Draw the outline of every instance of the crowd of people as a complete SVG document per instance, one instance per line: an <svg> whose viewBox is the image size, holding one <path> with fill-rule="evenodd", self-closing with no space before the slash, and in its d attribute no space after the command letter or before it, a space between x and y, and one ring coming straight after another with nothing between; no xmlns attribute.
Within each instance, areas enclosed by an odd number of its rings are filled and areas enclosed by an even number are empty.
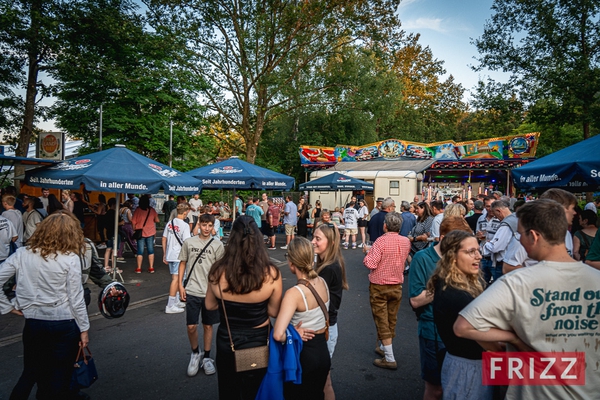
<svg viewBox="0 0 600 400"><path fill-rule="evenodd" d="M338 318L344 290L348 290L344 255L362 256L350 250L362 249L364 266L369 270L369 303L377 333L374 367L395 370L398 366L393 347L404 284L408 278L409 303L417 315L421 376L425 383L423 399L562 398L592 398L600 382L598 374L586 368L586 386L487 386L482 384L482 355L487 351L584 351L588 367L600 362L600 357L585 344L585 334L560 343L549 339L569 330L574 322L561 311L552 312L556 302L569 301L568 310L578 311L579 333L597 333L600 313L589 300L600 300L600 240L596 224L599 199L579 210L576 196L563 190L552 188L533 201L508 197L499 192L464 200L460 198L402 201L398 212L393 198L377 198L371 211L364 198L352 197L345 207L328 210L318 200L313 208L303 196L296 204L290 194L281 205L264 193L259 197L235 198L233 210L225 203L203 203L199 196L171 198L164 203L163 260L171 274L166 314L186 313L186 331L191 351L187 374L194 377L201 368L207 376L217 373L220 399L289 398L335 398L330 369L339 334ZM38 385L38 398L69 398L80 395L69 388L68 377L77 348L87 346L89 323L85 306L85 284L88 274L101 287L110 283L112 251L115 244L120 258L124 242L136 253L136 273L142 273L146 253L148 273L154 273L154 245L159 217L151 195L129 196L116 216L116 199L99 196L97 204L90 204L76 193L63 194L63 203L43 189L42 196L18 199L9 187L3 195L0 231L0 283L16 275L14 299L0 292L0 312L20 314L27 318L23 338L25 350L24 371L13 392L15 398L26 398L34 384ZM279 355L283 365L242 369L235 351L266 347ZM285 234L285 259L297 283L284 293L281 273L267 252L276 248L276 230L282 223ZM77 214L86 207L102 218L97 247L83 237L83 221ZM279 385L284 368L288 371L294 364L300 373ZM106 248L104 265L98 267L96 248ZM225 245L221 224L232 223ZM24 265L44 265L38 276ZM40 338L59 329L56 339ZM90 261L80 261L84 252L90 252ZM93 265L95 273L82 273ZM35 290L42 292L42 298L33 296ZM61 304L50 311L49 303ZM119 234L113 237L116 221ZM202 323L202 344L198 329ZM214 335L217 348L211 349Z"/></svg>

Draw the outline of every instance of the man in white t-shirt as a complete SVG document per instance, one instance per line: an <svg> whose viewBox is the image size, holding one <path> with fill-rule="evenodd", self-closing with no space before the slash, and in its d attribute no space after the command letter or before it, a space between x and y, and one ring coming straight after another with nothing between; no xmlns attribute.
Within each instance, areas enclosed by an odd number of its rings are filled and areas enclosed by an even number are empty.
<svg viewBox="0 0 600 400"><path fill-rule="evenodd" d="M198 217L202 212L202 208L203 204L201 199L199 199L199 194L197 193L195 194L194 194L193 198L189 200L189 205L190 209L189 216L188 215L190 222L191 223L193 227L195 227L197 222Z"/></svg>
<svg viewBox="0 0 600 400"><path fill-rule="evenodd" d="M184 241L191 237L189 224L184 221L189 211L189 206L185 203L181 203L177 205L177 216L168 222L163 230L162 245L164 253L163 262L169 266L172 280L170 285L168 301L165 311L168 314L180 313L184 311L185 304L179 300L178 293L179 279L178 279L180 259L179 261L179 254Z"/></svg>
<svg viewBox="0 0 600 400"><path fill-rule="evenodd" d="M508 247L503 262L503 274L519 268L531 266L538 262L530 258L524 248L519 242L520 236L517 232ZM577 198L571 193L561 189L548 189L540 198L552 199L562 205L568 225L570 226L576 213L575 208L577 204ZM565 245L569 255L573 257L573 241L571 233L567 230L565 234Z"/></svg>
<svg viewBox="0 0 600 400"><path fill-rule="evenodd" d="M600 287L600 271L574 260L566 251L565 234L568 226L563 207L552 199L541 199L534 202L528 202L517 210L520 241L530 257L541 262L530 267L516 270L503 276L461 311L453 329L457 336L481 342L505 342L518 351L553 352L585 352L585 385L510 385L505 399L556 399L569 398L588 399L597 398L600 379L597 368L600 363L600 353L594 345L594 338L600 335L600 316L595 295Z"/></svg>
<svg viewBox="0 0 600 400"><path fill-rule="evenodd" d="M352 240L352 250L357 248L356 238L358 231L358 222L359 214L355 207L355 203L352 199L351 201L347 206L344 211L343 217L345 224L343 244L345 250L349 248L349 243L350 237Z"/></svg>

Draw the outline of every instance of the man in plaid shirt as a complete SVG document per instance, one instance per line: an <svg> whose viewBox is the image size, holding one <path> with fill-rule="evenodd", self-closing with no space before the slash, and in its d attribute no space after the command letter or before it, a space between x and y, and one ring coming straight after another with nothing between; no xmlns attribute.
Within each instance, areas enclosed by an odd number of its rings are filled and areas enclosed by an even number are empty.
<svg viewBox="0 0 600 400"><path fill-rule="evenodd" d="M397 316L402 296L402 286L404 279L404 271L405 263L410 251L410 242L407 237L398 235L403 221L400 214L396 212L390 212L385 216L384 225L384 234L377 239L371 248L362 247L367 254L362 262L370 270L369 281L370 302L373 316L381 346L376 347L375 352L384 358L374 360L373 364L378 367L397 370L397 364L394 357L392 346L392 341L395 335L395 327L397 320Z"/></svg>

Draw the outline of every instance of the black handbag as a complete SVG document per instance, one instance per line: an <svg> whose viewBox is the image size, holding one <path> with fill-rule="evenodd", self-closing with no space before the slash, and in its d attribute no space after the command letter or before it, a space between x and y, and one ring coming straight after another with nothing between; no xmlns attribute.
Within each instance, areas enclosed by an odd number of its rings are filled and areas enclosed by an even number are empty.
<svg viewBox="0 0 600 400"><path fill-rule="evenodd" d="M84 347L88 352L87 356L83 347L79 347L79 349L74 366L71 381L71 389L76 389L76 390L90 387L98 378L98 374L92 354L88 347Z"/></svg>
<svg viewBox="0 0 600 400"><path fill-rule="evenodd" d="M136 240L140 240L143 238L142 234L143 230L143 226L144 228L146 224L150 213L150 209L148 209L146 218L144 223L142 227L142 229L137 229L134 231L133 238Z"/></svg>

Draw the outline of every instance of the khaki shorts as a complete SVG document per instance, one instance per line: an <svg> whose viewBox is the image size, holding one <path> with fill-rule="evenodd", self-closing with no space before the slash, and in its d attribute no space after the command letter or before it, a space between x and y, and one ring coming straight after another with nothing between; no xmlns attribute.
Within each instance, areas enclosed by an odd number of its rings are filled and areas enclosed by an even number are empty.
<svg viewBox="0 0 600 400"><path fill-rule="evenodd" d="M344 233L345 234L352 235L356 235L358 233L358 229L357 228L351 229L353 228L345 228Z"/></svg>
<svg viewBox="0 0 600 400"><path fill-rule="evenodd" d="M295 235L295 225L293 225L285 224L285 230L286 236L291 236Z"/></svg>

